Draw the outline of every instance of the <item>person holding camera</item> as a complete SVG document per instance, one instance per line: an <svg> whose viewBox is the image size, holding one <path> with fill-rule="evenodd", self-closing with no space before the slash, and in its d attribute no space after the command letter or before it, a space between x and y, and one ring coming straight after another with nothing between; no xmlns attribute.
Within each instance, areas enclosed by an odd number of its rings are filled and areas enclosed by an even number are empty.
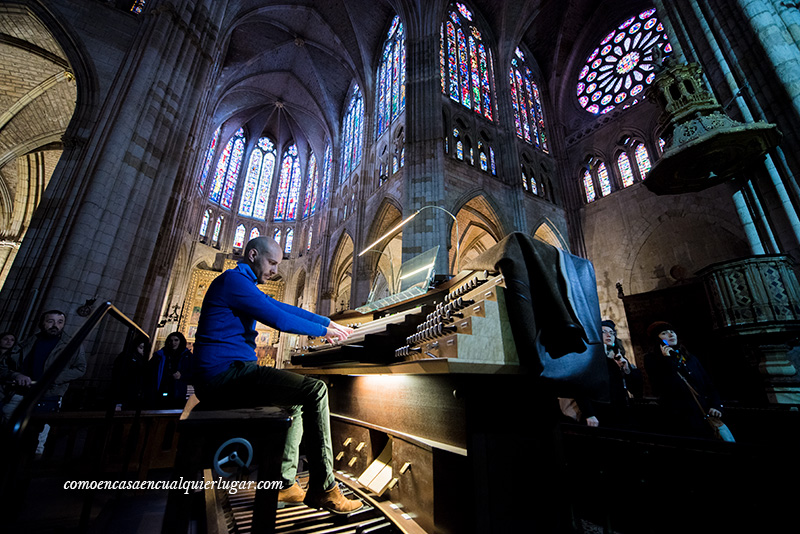
<svg viewBox="0 0 800 534"><path fill-rule="evenodd" d="M660 398L660 402L665 410L673 433L696 437L713 438L714 434L706 420L709 417L721 418L722 414L722 404L714 384L698 359L687 350L678 340L674 327L669 322L657 321L648 326L647 334L654 344L653 349L645 355L645 369L654 391Z"/></svg>
<svg viewBox="0 0 800 534"><path fill-rule="evenodd" d="M576 418L591 427L605 427L628 428L632 426L632 419L630 411L630 398L641 396L642 384L641 371L625 357L626 352L624 347L617 337L616 324L610 320L605 320L600 323L606 358L609 381L609 403L604 403L593 401L585 397L560 400L562 411L569 417ZM577 412L573 417L572 411ZM572 407L571 411L568 406Z"/></svg>

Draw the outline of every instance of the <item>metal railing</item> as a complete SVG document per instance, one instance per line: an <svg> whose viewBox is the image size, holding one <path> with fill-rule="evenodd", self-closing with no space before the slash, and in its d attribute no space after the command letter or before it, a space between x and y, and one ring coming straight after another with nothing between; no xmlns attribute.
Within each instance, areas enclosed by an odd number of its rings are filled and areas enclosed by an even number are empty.
<svg viewBox="0 0 800 534"><path fill-rule="evenodd" d="M67 366L73 356L90 333L107 314L128 327L130 331L141 336L148 341L150 337L134 322L108 301L96 309L67 344L64 349L51 366L46 369L40 380L33 384L11 416L8 422L0 427L0 494L7 494L8 484L14 480L14 476L24 454L23 450L25 443L23 436L38 403L60 374Z"/></svg>

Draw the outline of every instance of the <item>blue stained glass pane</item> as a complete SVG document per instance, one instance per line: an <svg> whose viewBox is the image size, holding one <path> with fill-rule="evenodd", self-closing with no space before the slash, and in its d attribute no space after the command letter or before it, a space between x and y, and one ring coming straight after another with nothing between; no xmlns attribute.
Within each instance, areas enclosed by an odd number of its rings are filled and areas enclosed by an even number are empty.
<svg viewBox="0 0 800 534"><path fill-rule="evenodd" d="M303 218L306 218L314 214L315 207L317 199L318 185L318 179L316 159L315 155L312 152L308 167L306 192L304 197Z"/></svg>
<svg viewBox="0 0 800 534"><path fill-rule="evenodd" d="M239 224L236 229L234 238L234 242L233 247L236 248L243 248L244 244L245 228L243 224Z"/></svg>
<svg viewBox="0 0 800 534"><path fill-rule="evenodd" d="M258 219L265 220L270 190L276 159L273 148L273 152L269 152L265 154L261 170L257 197L256 197L253 216Z"/></svg>
<svg viewBox="0 0 800 534"><path fill-rule="evenodd" d="M290 186L292 182L294 165L297 158L297 147L293 144L284 152L278 185L278 190L276 196L275 211L272 219L278 221L284 220L287 215L287 204L290 194Z"/></svg>
<svg viewBox="0 0 800 534"><path fill-rule="evenodd" d="M206 156L199 184L199 190L201 194L205 191L204 190L210 166L213 160L218 140L221 127L218 127L212 137L212 139L207 149Z"/></svg>
<svg viewBox="0 0 800 534"><path fill-rule="evenodd" d="M212 238L212 243L215 244L218 242L220 233L221 232L222 216L218 217L216 221Z"/></svg>
<svg viewBox="0 0 800 534"><path fill-rule="evenodd" d="M293 237L293 229L289 229L287 232L286 236L286 240L284 252L286 254L290 254L292 249Z"/></svg>
<svg viewBox="0 0 800 534"><path fill-rule="evenodd" d="M329 196L332 173L332 152L330 143L326 144L323 168L323 175L322 194L320 200L321 205Z"/></svg>
<svg viewBox="0 0 800 534"><path fill-rule="evenodd" d="M258 182L260 176L263 158L263 154L260 149L256 148L251 152L250 160L240 202L239 211L239 215L250 217L253 213L253 209L256 197Z"/></svg>
<svg viewBox="0 0 800 534"><path fill-rule="evenodd" d="M635 150L635 156L640 174L643 180L650 171L651 167L650 159L646 148L643 144L639 144Z"/></svg>
<svg viewBox="0 0 800 534"><path fill-rule="evenodd" d="M585 195L587 202L593 202L596 198L596 193L594 187L593 181L589 170L584 170L583 177L583 181L584 185Z"/></svg>
<svg viewBox="0 0 800 534"><path fill-rule="evenodd" d="M360 163L362 149L363 111L363 98L359 86L356 84L353 89L348 107L348 110L344 118L343 125L342 164L342 174L340 178L343 182Z"/></svg>
<svg viewBox="0 0 800 534"><path fill-rule="evenodd" d="M618 158L617 162L620 173L624 187L628 187L634 183L634 179L633 174L628 156L623 152Z"/></svg>
<svg viewBox="0 0 800 534"><path fill-rule="evenodd" d="M301 180L301 175L299 158L295 157L292 168L292 178L289 191L289 197L287 203L286 216L286 220L295 220L297 216L300 186Z"/></svg>
<svg viewBox="0 0 800 534"><path fill-rule="evenodd" d="M611 186L609 177L608 172L606 168L605 163L599 163L597 174L601 189L602 196L608 196L611 192Z"/></svg>
<svg viewBox="0 0 800 534"><path fill-rule="evenodd" d="M210 210L206 210L203 217L199 234L203 238L206 234L210 220Z"/></svg>

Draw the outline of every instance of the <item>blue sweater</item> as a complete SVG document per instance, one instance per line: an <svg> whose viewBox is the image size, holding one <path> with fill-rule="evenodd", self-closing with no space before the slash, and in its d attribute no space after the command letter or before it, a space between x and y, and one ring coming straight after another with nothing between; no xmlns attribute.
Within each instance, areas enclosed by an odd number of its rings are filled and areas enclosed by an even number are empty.
<svg viewBox="0 0 800 534"><path fill-rule="evenodd" d="M204 299L193 346L193 378L198 381L207 380L224 371L235 361L255 361L256 320L280 331L315 336L325 336L330 319L272 299L257 288L257 278L248 264L240 263L236 268L225 271L211 283Z"/></svg>

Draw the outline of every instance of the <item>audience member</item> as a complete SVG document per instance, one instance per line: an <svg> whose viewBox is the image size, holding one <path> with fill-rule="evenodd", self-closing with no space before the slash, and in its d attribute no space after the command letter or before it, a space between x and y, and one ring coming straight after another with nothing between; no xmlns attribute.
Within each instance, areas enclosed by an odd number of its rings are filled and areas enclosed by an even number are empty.
<svg viewBox="0 0 800 534"><path fill-rule="evenodd" d="M190 360L192 353L187 347L187 341L181 332L173 332L166 337L164 347L153 355L148 364L150 376L149 380L153 381L157 407L170 408L184 407L186 400L190 374Z"/></svg>
<svg viewBox="0 0 800 534"><path fill-rule="evenodd" d="M118 355L113 364L112 377L112 400L119 410L134 410L138 408L148 408L152 406L153 398L153 387L148 392L145 388L145 381L148 347L147 341L140 336L133 336L127 343L122 353Z"/></svg>
<svg viewBox="0 0 800 534"><path fill-rule="evenodd" d="M236 406L276 405L286 407L293 416L282 461L282 488L278 500L289 505L303 502L312 508L324 508L335 513L348 513L361 508L362 502L347 499L340 491L334 476L327 388L324 382L312 377L257 364L255 350L256 320L285 332L323 337L330 342L347 339L353 329L339 325L327 318L272 299L258 289L257 284L264 283L276 274L284 253L278 243L263 236L248 241L243 259L236 268L225 271L211 283L203 301L194 347L194 387L201 404ZM308 494L295 481L302 437L306 439L306 455L309 465Z"/></svg>
<svg viewBox="0 0 800 534"><path fill-rule="evenodd" d="M722 406L717 390L699 360L680 343L674 328L669 322L658 321L651 324L647 330L647 335L653 344L652 350L645 355L645 369L655 394L659 397L668 417L672 433L698 437L713 438L713 433L706 419L709 415L718 418L722 416ZM697 402L692 391L696 392ZM702 412L698 402L702 405Z"/></svg>
<svg viewBox="0 0 800 534"><path fill-rule="evenodd" d="M632 397L641 395L642 378L641 373L625 356L626 352L622 343L618 340L615 323L610 320L603 320L601 324L602 337L605 350L609 384L609 402L601 402L593 401L585 397L577 397L573 399L559 399L562 412L566 416L593 427L608 427L627 428L631 427L630 401Z"/></svg>
<svg viewBox="0 0 800 534"><path fill-rule="evenodd" d="M0 335L0 368L2 370L3 360L11 354L12 350L16 345L16 336L11 332L2 332ZM5 391L8 385L3 382L0 382L0 410L5 402Z"/></svg>
<svg viewBox="0 0 800 534"><path fill-rule="evenodd" d="M45 372L63 352L71 338L63 331L66 323L66 314L58 310L49 310L40 315L39 332L20 343L0 365L0 379L4 382L11 380L14 384L14 392L3 407L3 420L8 420L33 384L42 378ZM59 374L40 399L37 408L41 411L56 411L60 408L62 398L72 381L84 375L87 365L84 348L80 346L71 357L67 365ZM50 425L45 424L39 436L39 444L36 451L37 455L42 454Z"/></svg>

